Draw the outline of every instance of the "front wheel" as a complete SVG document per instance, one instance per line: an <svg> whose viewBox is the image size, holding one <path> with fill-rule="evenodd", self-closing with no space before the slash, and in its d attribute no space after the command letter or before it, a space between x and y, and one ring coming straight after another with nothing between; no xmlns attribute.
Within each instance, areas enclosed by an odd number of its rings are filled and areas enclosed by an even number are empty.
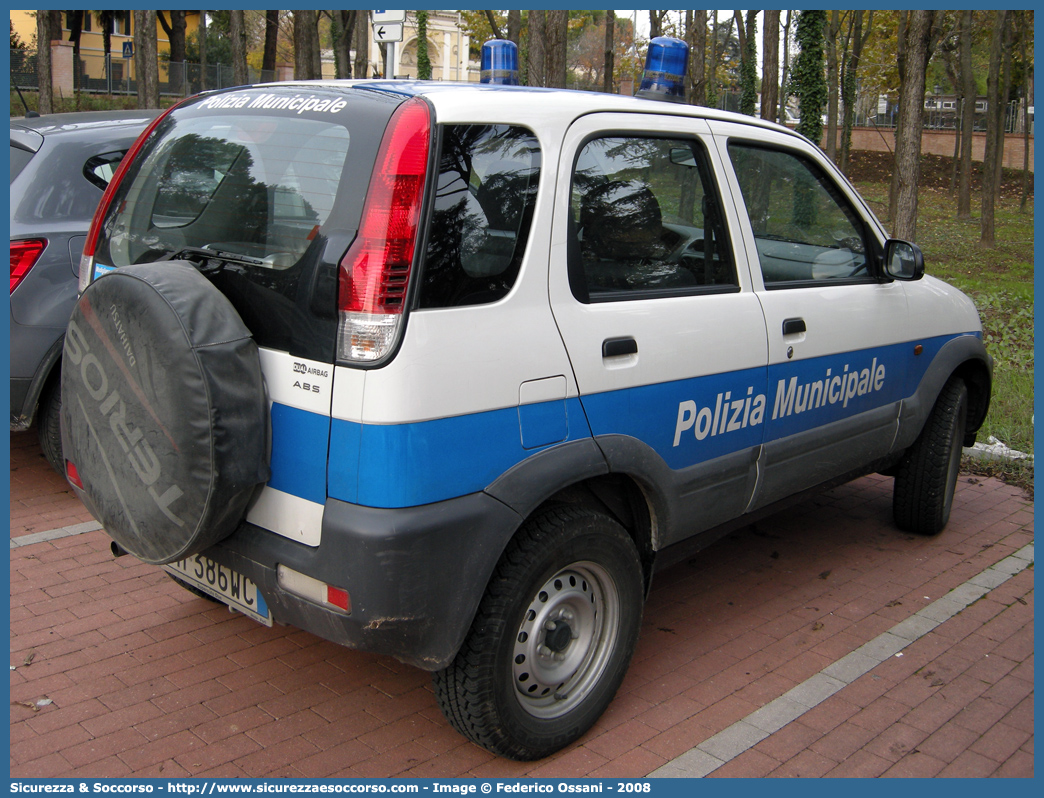
<svg viewBox="0 0 1044 798"><path fill-rule="evenodd" d="M454 661L447 668L434 674L435 692L442 710L456 730L494 753L522 761L546 757L577 739L592 726L612 699L628 667L640 629L643 600L642 569L634 543L620 525L605 515L582 509L556 507L529 520L512 541L494 572L470 631Z"/></svg>
<svg viewBox="0 0 1044 798"><path fill-rule="evenodd" d="M893 497L893 514L896 524L903 530L925 535L935 535L944 528L950 516L967 424L968 392L964 381L955 377L946 383L928 417L918 438L903 457L896 470Z"/></svg>

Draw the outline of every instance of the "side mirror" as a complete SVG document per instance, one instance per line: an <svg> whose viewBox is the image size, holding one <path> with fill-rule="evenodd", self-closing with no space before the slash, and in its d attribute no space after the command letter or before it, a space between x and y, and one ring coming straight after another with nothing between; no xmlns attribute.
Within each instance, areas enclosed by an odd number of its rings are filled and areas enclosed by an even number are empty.
<svg viewBox="0 0 1044 798"><path fill-rule="evenodd" d="M675 147L670 150L669 156L671 163L684 166L692 167L696 166L695 158L691 149L687 147Z"/></svg>
<svg viewBox="0 0 1044 798"><path fill-rule="evenodd" d="M917 281L924 275L924 261L922 252L916 244L898 239L890 239L885 243L884 258L884 273L894 279L905 281Z"/></svg>

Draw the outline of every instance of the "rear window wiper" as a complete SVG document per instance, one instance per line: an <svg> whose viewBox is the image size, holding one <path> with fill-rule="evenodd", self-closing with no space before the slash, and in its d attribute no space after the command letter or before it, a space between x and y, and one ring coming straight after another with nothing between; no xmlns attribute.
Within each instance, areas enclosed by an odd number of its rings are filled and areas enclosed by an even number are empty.
<svg viewBox="0 0 1044 798"><path fill-rule="evenodd" d="M202 273L213 273L222 270L227 263L234 263L258 267L264 267L268 265L264 260L239 253L213 249L205 247L185 247L168 255L162 260L189 260L196 264Z"/></svg>

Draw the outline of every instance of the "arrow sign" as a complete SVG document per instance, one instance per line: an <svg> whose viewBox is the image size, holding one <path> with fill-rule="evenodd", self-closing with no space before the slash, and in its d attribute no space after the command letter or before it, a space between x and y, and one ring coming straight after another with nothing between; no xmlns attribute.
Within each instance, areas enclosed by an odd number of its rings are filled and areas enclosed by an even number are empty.
<svg viewBox="0 0 1044 798"><path fill-rule="evenodd" d="M373 36L375 42L381 43L384 42L401 42L403 39L403 23L385 23L383 24L375 24Z"/></svg>

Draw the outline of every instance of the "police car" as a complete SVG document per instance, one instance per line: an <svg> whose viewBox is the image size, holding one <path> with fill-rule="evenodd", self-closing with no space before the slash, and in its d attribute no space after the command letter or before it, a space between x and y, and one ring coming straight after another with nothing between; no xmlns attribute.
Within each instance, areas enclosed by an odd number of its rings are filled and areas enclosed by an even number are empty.
<svg viewBox="0 0 1044 798"><path fill-rule="evenodd" d="M651 69L639 98L517 87L493 68L485 85L389 81L325 81L240 88L191 97L157 120L138 141L108 188L91 228L80 271L83 290L65 341L62 426L69 481L112 537L114 550L162 566L184 585L225 602L265 624L290 624L350 647L385 654L433 672L437 699L454 728L494 752L521 760L545 756L583 735L612 700L632 657L654 568L680 549L694 550L810 489L874 471L895 475L894 517L900 529L934 535L948 521L962 446L972 443L988 409L992 374L976 310L962 293L927 275L915 244L890 239L865 202L813 144L776 124L676 102L678 65ZM653 54L675 59L678 43L657 39ZM490 43L489 53L511 59L506 43Z"/></svg>

